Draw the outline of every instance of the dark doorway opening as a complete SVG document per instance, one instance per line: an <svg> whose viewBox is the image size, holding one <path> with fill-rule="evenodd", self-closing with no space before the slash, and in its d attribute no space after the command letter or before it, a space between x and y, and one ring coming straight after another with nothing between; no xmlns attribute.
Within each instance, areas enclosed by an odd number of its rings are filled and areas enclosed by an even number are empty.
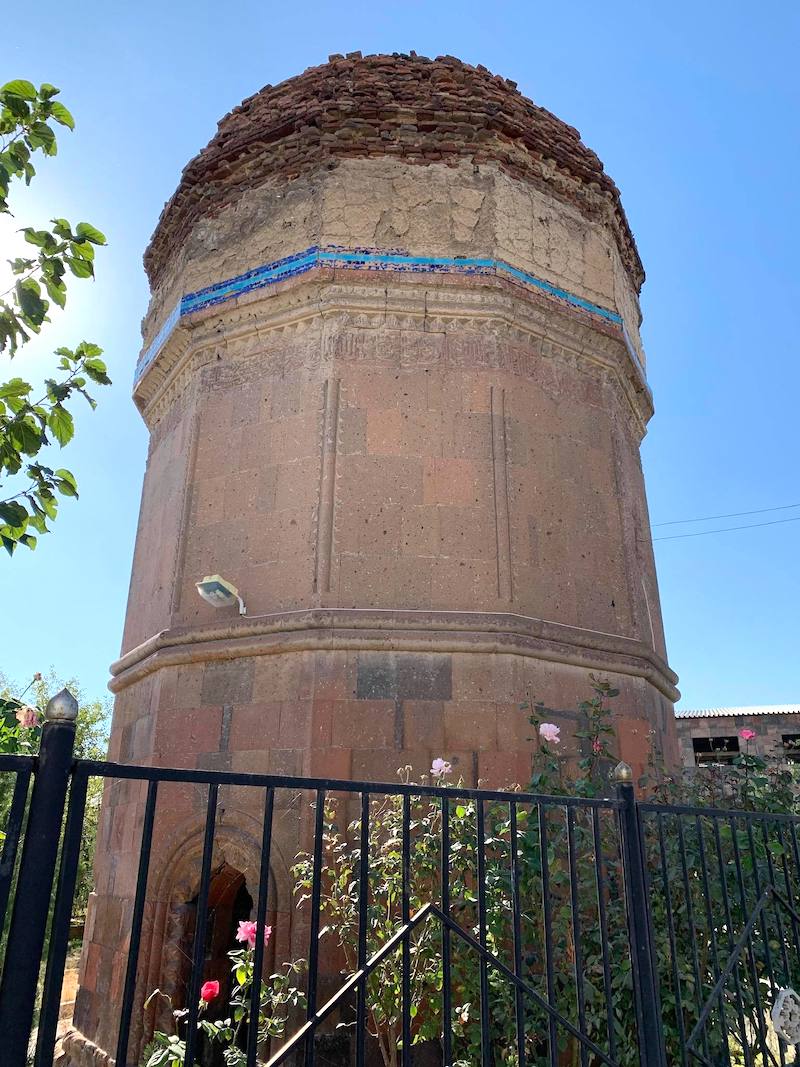
<svg viewBox="0 0 800 1067"><path fill-rule="evenodd" d="M231 987L231 965L227 952L240 946L236 939L239 922L250 918L253 907L253 899L247 889L244 874L228 864L223 864L213 875L209 886L207 923L206 928L202 982L217 980L220 986L219 996L207 1006L204 1012L206 1018L213 1020L225 1017L228 1013ZM197 1062L201 1067L224 1067L223 1047L214 1043L201 1031L198 1037ZM197 896L189 902L186 926L186 942L189 946L193 941L198 900ZM246 1050L247 1028L243 1025L237 1041L239 1047ZM184 990L188 984L191 956L191 950L183 955L186 962Z"/></svg>

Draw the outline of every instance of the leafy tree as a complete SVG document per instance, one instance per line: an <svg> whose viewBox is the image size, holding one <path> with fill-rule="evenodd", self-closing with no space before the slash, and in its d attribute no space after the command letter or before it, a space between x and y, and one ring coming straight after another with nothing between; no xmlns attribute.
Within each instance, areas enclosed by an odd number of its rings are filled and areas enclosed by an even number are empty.
<svg viewBox="0 0 800 1067"><path fill-rule="evenodd" d="M98 345L83 341L74 349L61 347L54 351L59 360L53 376L45 379L41 397L30 383L19 376L0 383L0 542L11 555L20 543L32 550L57 513L58 496L78 496L75 476L63 468L53 469L39 460L41 451L55 440L63 448L74 435L74 419L68 403L78 392L94 409L95 403L86 386L111 384ZM7 352L10 358L43 327L53 303L63 309L67 294L67 277L94 278L95 247L107 243L101 231L85 221L73 226L64 218L52 218L49 230L24 225L20 231L31 248L30 255L8 260L15 281L0 297L0 353ZM34 162L37 153L52 157L58 152L54 123L73 130L73 116L56 97L60 90L46 83L37 88L30 82L19 78L0 87L0 214L10 214L9 197L13 181L30 183L36 173ZM21 486L4 484L14 475L20 475Z"/></svg>

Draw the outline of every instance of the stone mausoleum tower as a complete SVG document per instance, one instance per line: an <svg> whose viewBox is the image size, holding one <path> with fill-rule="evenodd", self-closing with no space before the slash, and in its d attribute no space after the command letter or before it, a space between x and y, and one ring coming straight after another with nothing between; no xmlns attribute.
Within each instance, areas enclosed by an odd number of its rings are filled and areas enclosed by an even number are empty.
<svg viewBox="0 0 800 1067"><path fill-rule="evenodd" d="M567 735L593 671L615 682L620 755L640 767L652 743L674 760L675 676L667 665L639 447L653 409L639 334L642 267L616 187L574 129L520 95L514 83L451 58L353 53L257 93L224 118L209 145L186 167L144 257L152 292L133 395L151 434L121 660L113 666L115 702L111 760L355 779L392 780L402 764L419 776L441 755L468 781L500 786L528 780L531 730L518 706L529 694L558 709ZM101 822L96 896L75 1023L86 1037L108 1049L102 1010L119 986L134 886L143 797L110 790ZM180 937L180 908L191 900L202 813L196 797L165 809L154 848L153 892L162 896L142 964L151 988L165 984L162 946ZM223 815L224 863L254 891L256 821L230 804ZM248 614L204 604L194 583L217 573L239 588Z"/></svg>

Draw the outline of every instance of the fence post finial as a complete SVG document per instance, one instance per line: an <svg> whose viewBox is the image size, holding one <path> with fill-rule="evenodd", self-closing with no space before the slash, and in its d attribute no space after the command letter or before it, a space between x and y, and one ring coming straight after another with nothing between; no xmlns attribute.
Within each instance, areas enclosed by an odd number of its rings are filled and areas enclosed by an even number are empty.
<svg viewBox="0 0 800 1067"><path fill-rule="evenodd" d="M613 770L611 774L612 781L616 784L627 784L633 782L633 772L631 766L624 761L620 761Z"/></svg>
<svg viewBox="0 0 800 1067"><path fill-rule="evenodd" d="M44 714L47 722L74 722L78 714L78 702L69 689L65 688L51 698L46 706Z"/></svg>

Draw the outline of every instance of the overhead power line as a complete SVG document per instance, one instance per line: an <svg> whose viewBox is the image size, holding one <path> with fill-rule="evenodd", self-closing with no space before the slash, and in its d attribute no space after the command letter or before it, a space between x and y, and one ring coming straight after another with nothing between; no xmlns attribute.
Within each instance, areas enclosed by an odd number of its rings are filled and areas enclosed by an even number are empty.
<svg viewBox="0 0 800 1067"><path fill-rule="evenodd" d="M673 539L679 539L710 535L740 530L757 528L800 521L800 516L790 518L775 520L761 523L749 524L705 531L701 531L657 537L652 539L654 541Z"/></svg>
<svg viewBox="0 0 800 1067"><path fill-rule="evenodd" d="M652 524L651 528L655 528L670 525L687 524L736 517L767 513L798 508L800 504L794 504L775 507L770 508L700 517L683 520L674 520ZM736 527L732 529L738 529L743 527Z"/></svg>

